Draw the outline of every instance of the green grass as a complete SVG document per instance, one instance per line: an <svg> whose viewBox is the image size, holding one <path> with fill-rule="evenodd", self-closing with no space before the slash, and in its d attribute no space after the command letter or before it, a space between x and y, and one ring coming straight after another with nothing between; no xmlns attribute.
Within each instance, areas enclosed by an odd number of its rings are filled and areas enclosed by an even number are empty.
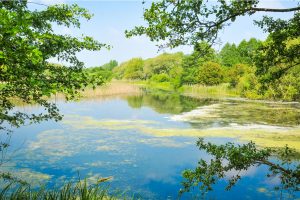
<svg viewBox="0 0 300 200"><path fill-rule="evenodd" d="M128 199L124 193L114 194L109 193L109 186L103 186L101 180L96 184L92 185L88 185L87 181L85 180L83 181L78 181L74 183L69 182L63 185L62 187L50 190L43 186L39 187L38 189L30 187L30 185L24 184L19 184L14 182L10 182L2 186L0 193L0 199L11 200L112 200L129 199L133 199L133 197Z"/></svg>

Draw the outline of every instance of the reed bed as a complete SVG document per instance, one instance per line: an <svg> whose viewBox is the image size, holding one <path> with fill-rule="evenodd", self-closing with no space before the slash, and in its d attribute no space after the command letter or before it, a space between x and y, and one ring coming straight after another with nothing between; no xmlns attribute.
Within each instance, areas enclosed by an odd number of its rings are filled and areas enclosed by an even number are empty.
<svg viewBox="0 0 300 200"><path fill-rule="evenodd" d="M98 87L94 89L90 88L87 89L81 94L83 98L92 97L112 96L121 95L129 95L140 94L141 92L140 86L131 82L125 81L113 81L111 82L106 84Z"/></svg>
<svg viewBox="0 0 300 200"><path fill-rule="evenodd" d="M239 95L238 91L236 89L230 88L228 84L220 84L222 85L213 86L195 85L185 85L182 87L185 94L189 96L212 97L238 97Z"/></svg>

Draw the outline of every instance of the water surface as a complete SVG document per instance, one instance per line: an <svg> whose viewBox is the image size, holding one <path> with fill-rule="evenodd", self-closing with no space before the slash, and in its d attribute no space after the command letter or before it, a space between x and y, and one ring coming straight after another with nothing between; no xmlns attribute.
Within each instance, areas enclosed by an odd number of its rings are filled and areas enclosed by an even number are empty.
<svg viewBox="0 0 300 200"><path fill-rule="evenodd" d="M247 101L240 99L198 99L165 92L147 92L138 95L118 97L85 99L78 102L66 103L62 101L57 102L65 118L59 123L50 121L24 127L16 130L12 137L11 159L6 165L6 170L17 173L34 184L45 183L50 188L61 183L66 180L76 180L78 176L87 178L90 184L96 182L99 177L113 177L109 184L112 189L118 189L134 195L143 199L177 199L182 179L181 172L186 169L194 168L200 158L205 159L211 158L204 152L199 150L195 145L198 138L203 137L208 141L220 144L230 141L244 143L253 140L260 146L283 147L286 143L300 151L300 105L296 103L284 103ZM220 181L208 195L207 198L218 199L232 199L238 197L242 199L273 199L279 197L280 192L273 189L279 182L278 177L265 178L267 167L252 167L247 171L242 173L242 180L230 191L225 191L226 180ZM191 194L185 194L181 199L191 199L199 193L196 188ZM34 107L24 107L27 112L35 111L39 109ZM294 194L299 198L300 194Z"/></svg>

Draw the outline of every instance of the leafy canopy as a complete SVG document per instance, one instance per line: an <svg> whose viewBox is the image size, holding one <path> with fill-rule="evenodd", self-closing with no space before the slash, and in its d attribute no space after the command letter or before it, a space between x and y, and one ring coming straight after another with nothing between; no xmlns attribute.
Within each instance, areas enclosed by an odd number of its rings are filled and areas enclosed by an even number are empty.
<svg viewBox="0 0 300 200"><path fill-rule="evenodd" d="M255 65L257 69L254 76L257 77L258 84L255 90L255 96L265 96L270 85L275 83L284 76L290 73L293 68L297 68L300 64L299 58L300 52L300 2L296 1L294 7L286 8L265 8L259 7L259 0L251 0L247 1L235 0L217 0L215 1L201 0L194 1L190 0L162 0L153 2L151 6L144 11L144 19L147 25L141 26L137 26L133 29L125 32L127 37L131 37L137 35L146 35L153 41L160 43L165 42L160 46L161 48L168 47L173 48L182 45L191 45L196 46L202 42L207 42L210 46L218 42L220 30L221 31L235 21L238 17L245 16L249 16L262 11L265 15L261 21L255 21L255 24L269 34L267 41L263 42L252 40L248 42L243 42L238 46L226 44L220 54L223 66L231 67L237 64L242 64ZM198 72L194 68L190 68L188 73L183 75L183 82L188 83L195 83L191 75ZM270 13L279 13L281 12L289 12L291 17L286 19L275 19L267 15ZM288 89L290 94L286 99L293 99L297 98L297 88L293 87ZM266 95L270 97L275 95Z"/></svg>
<svg viewBox="0 0 300 200"><path fill-rule="evenodd" d="M51 118L57 120L61 118L58 112L56 105L47 101L44 97L59 92L65 94L67 99L74 98L79 90L90 84L102 83L102 80L93 80L86 75L83 70L84 63L77 59L76 53L85 50L98 51L103 47L110 48L106 45L98 42L92 38L84 35L80 38L55 33L53 29L53 25L80 28L80 19L83 18L88 20L93 16L85 9L81 8L76 5L55 5L47 7L41 11L28 9L28 2L23 0L13 1L7 1L1 0L0 3L0 104L0 129L5 129L8 125L17 127L23 124L28 120L35 122ZM45 108L45 112L38 114L28 114L14 110L17 101L32 104L39 104ZM60 61L68 63L68 66L56 65L49 63L48 59L55 57Z"/></svg>
<svg viewBox="0 0 300 200"><path fill-rule="evenodd" d="M300 10L300 6L286 9L261 8L257 7L260 0L252 0L246 1L234 0L230 1L224 0L211 1L205 0L199 0L195 1L189 0L162 0L157 2L153 2L150 8L145 9L144 14L144 19L148 24L145 26L137 26L132 30L126 31L126 35L129 37L136 35L146 35L153 41L167 41L162 47L166 46L173 48L182 45L194 45L201 41L205 41L211 44L217 40L219 32L231 23L235 21L237 17L241 16L252 15L258 12L291 12Z"/></svg>
<svg viewBox="0 0 300 200"><path fill-rule="evenodd" d="M300 43L298 41L300 37L300 19L300 10L299 1L295 7L282 9L272 8L264 8L258 7L259 0L242 1L238 0L227 1L225 0L218 0L214 1L202 0L193 1L189 0L164 0L152 3L150 8L145 9L144 14L144 19L148 24L144 26L137 26L133 29L125 32L128 37L139 35L147 35L151 41L162 42L166 42L159 47L168 47L173 48L182 45L197 45L200 41L204 41L211 45L217 41L220 31L235 21L237 17L244 16L249 16L259 12L294 12L293 16L289 19L274 19L265 15L261 21L254 22L265 31L270 34L270 39L260 53L260 58L257 58L259 67L258 73L267 75L264 79L267 82L280 78L287 70L299 64ZM223 65L229 65L230 63L237 64L239 63L235 56L238 52L234 52L232 55L228 55L227 60ZM228 49L236 47L227 46Z"/></svg>

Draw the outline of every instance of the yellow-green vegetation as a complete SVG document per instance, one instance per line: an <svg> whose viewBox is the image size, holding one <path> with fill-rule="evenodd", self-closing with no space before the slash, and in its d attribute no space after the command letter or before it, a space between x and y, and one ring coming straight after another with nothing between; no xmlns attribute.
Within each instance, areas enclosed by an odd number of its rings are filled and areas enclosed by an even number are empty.
<svg viewBox="0 0 300 200"><path fill-rule="evenodd" d="M230 88L229 85L230 84L223 83L223 84L212 86L208 86L196 84L192 85L184 85L182 86L183 94L186 95L196 97L218 97L216 98L225 97L238 97L240 96L238 90L234 88Z"/></svg>
<svg viewBox="0 0 300 200"><path fill-rule="evenodd" d="M141 93L141 89L140 88L137 84L133 84L129 81L116 81L114 80L101 86L99 86L93 89L94 88L89 88L82 92L81 95L83 98L87 98L111 96L123 96L136 95Z"/></svg>
<svg viewBox="0 0 300 200"><path fill-rule="evenodd" d="M155 137L196 137L229 138L233 138L239 141L246 142L252 141L262 147L273 147L280 148L289 143L289 147L294 148L298 151L300 151L300 127L288 128L272 126L256 125L236 126L232 126L216 128L199 129L189 128L184 129L180 128L161 128L151 125L158 123L154 121L124 120L98 120L91 117L86 117L74 116L62 122L76 129L82 129L86 130L91 129L101 129L117 131L120 130L126 130L130 129L139 131L140 133L149 135Z"/></svg>
<svg viewBox="0 0 300 200"><path fill-rule="evenodd" d="M32 186L38 186L45 183L45 182L49 181L52 177L51 175L35 171L31 169L25 168L21 169L17 169L16 164L17 163L12 162L8 162L1 165L1 169L0 176L1 176L0 183L0 187L2 186L3 182L3 175L7 174L8 175L11 177L12 177L17 180L22 180L25 184L25 182L31 185Z"/></svg>
<svg viewBox="0 0 300 200"><path fill-rule="evenodd" d="M239 96L251 99L266 99L290 101L299 100L300 88L300 78L299 74L300 66L296 64L282 72L284 66L276 66L272 69L276 70L264 73L262 63L263 58L255 57L261 48L267 48L272 40L271 35L266 41L262 41L252 38L248 41L244 40L237 45L226 43L219 53L217 52L206 43L198 43L191 54L185 55L181 52L170 54L164 53L154 58L144 60L140 58L134 58L121 64L113 69L114 78L120 79L133 80L148 88L180 92L184 91L200 95L221 96ZM290 43L294 44L299 38L287 43L287 49Z"/></svg>

